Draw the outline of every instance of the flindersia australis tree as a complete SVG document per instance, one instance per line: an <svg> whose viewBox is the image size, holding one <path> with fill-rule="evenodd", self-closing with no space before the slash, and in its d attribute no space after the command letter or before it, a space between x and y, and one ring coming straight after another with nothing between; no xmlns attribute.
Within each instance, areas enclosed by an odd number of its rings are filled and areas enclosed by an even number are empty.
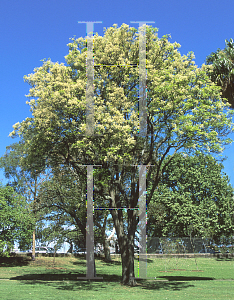
<svg viewBox="0 0 234 300"><path fill-rule="evenodd" d="M169 43L169 36L157 37L157 29L143 25L146 32L147 66L147 128L149 136L138 135L139 123L138 111L139 63L139 35L136 29L124 24L119 28L115 25L105 30L104 36L94 35L93 40L94 70L94 135L86 135L86 58L87 50L85 38L73 38L69 44L69 54L65 57L67 65L45 61L41 67L35 69L33 74L24 77L31 87L29 94L32 117L14 125L14 130L11 135L18 135L27 140L27 160L32 162L37 158L45 158L51 166L58 164L67 165L78 175L84 168L79 165L103 165L95 170L100 177L99 184L106 202L111 210L120 248L122 264L122 284L135 285L134 260L134 239L138 221L138 213L136 209L127 209L127 219L125 223L122 207L138 208L139 186L137 165L148 165L147 180L153 183L151 190L147 197L148 204L160 180L163 170L179 150L192 152L198 149L206 153L212 152L217 153L221 152L224 145L232 142L225 136L233 130L230 110L225 109L230 105L220 98L220 89L206 76L209 66L203 65L200 69L195 65L193 52L183 56L178 52L179 43ZM172 155L167 164L163 164L170 151ZM127 179L130 183L129 188L125 188Z"/></svg>

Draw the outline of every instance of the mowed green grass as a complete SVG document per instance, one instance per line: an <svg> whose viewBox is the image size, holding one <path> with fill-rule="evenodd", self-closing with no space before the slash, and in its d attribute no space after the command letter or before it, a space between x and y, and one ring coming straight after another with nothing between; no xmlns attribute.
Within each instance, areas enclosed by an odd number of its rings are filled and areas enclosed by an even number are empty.
<svg viewBox="0 0 234 300"><path fill-rule="evenodd" d="M0 299L18 300L23 299L116 299L161 299L192 299L211 299L234 300L234 259L201 258L197 258L197 265L194 258L148 259L147 264L147 275L150 277L156 277L156 280L137 280L137 287L128 287L120 284L121 278L121 264L120 259L113 259L113 263L106 263L100 258L96 259L97 276L103 277L103 280L89 281L81 281L77 277L85 276L86 268L86 260L83 258L63 258L57 257L53 266L53 258L47 257L39 258L34 262L24 260L18 261L12 258L9 260L0 261ZM136 277L138 272L138 263L136 259L135 266Z"/></svg>

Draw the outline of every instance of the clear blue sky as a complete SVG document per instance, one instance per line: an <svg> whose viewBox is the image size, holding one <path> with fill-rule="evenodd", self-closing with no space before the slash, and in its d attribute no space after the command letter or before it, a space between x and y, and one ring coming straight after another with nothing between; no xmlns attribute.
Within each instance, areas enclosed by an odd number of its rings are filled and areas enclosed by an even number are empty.
<svg viewBox="0 0 234 300"><path fill-rule="evenodd" d="M222 0L163 0L151 1L121 0L115 1L44 0L0 0L0 16L1 48L0 63L1 68L0 81L0 156L4 154L6 146L16 141L8 137L9 132L12 131L12 125L23 120L30 115L29 106L25 104L29 88L28 84L23 82L23 76L33 72L33 68L41 66L41 60L50 57L53 62L65 62L64 57L68 52L69 37L86 37L86 24L78 24L78 21L102 21L102 24L96 24L93 30L103 36L103 28L111 26L116 23L120 26L125 23L138 28L138 24L131 24L130 21L156 21L152 25L159 28L158 37L171 33L171 42L175 41L181 44L180 53L187 54L189 50L195 53L195 61L198 66L205 62L206 56L217 49L225 47L225 39L234 38L234 20L233 16L234 6L234 1ZM234 187L234 172L233 143L223 152L228 158L224 163L226 172L229 176ZM5 178L0 170L0 180ZM234 139L234 134L229 137Z"/></svg>

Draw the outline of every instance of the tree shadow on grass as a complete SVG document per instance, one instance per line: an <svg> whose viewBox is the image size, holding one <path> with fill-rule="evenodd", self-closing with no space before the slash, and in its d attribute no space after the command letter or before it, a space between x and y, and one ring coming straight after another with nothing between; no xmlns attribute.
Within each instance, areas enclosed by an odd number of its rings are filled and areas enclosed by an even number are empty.
<svg viewBox="0 0 234 300"><path fill-rule="evenodd" d="M85 277L85 273L73 272L65 272L61 273L58 269L57 273L55 272L51 273L51 271L46 273L36 274L28 274L20 276L13 277L9 280L17 280L21 281L21 283L33 285L40 284L54 287L61 290L89 290L98 291L111 288L112 286L115 287L120 285L122 277L114 274L103 274L99 271L97 275L99 277L103 277L103 279L91 280L80 279L79 277ZM137 280L137 287L142 289L153 290L180 290L185 289L191 287L195 286L188 281L207 281L214 280L214 278L210 277L184 276L161 276L154 280Z"/></svg>
<svg viewBox="0 0 234 300"><path fill-rule="evenodd" d="M194 285L186 282L193 281L207 281L214 280L214 278L210 277L205 277L185 276L161 276L156 278L156 280L147 280L141 279L143 280L137 280L138 285L142 287L142 289L153 290L171 290L176 291L191 287L194 287Z"/></svg>
<svg viewBox="0 0 234 300"><path fill-rule="evenodd" d="M44 284L51 284L51 282L56 281L56 286L58 281L62 282L66 281L70 282L70 285L78 285L83 284L81 285L87 286L83 283L96 282L104 284L112 282L121 282L121 276L120 276L113 274L97 274L97 277L103 277L103 279L93 279L89 280L84 278L87 275L83 273L75 272L62 273L58 270L57 275L55 272L51 273L52 272L37 274L28 274L19 276L11 277L10 280L18 280L22 282L22 283L31 284L39 284L37 283Z"/></svg>
<svg viewBox="0 0 234 300"><path fill-rule="evenodd" d="M75 273L71 274L34 274L12 277L11 280L19 280L25 284L36 285L40 284L41 285L52 286L60 290L73 291L81 291L90 290L99 292L113 288L117 286L121 286L121 277L114 274L107 275L105 274L99 274L97 275L103 277L103 280L80 280L77 278L84 276L84 274ZM176 290L176 291L192 287L195 285L185 282L175 281L167 281L159 282L161 281L156 281L138 280L136 288L151 290ZM195 280L194 278L189 280Z"/></svg>
<svg viewBox="0 0 234 300"><path fill-rule="evenodd" d="M160 276L159 278L165 279L169 281L195 281L200 280L198 281L208 280L212 280L216 279L212 277L207 277L191 276Z"/></svg>
<svg viewBox="0 0 234 300"><path fill-rule="evenodd" d="M52 272L45 273L36 274L38 273L33 274L29 274L13 277L9 279L12 280L17 280L24 281L28 281L28 283L32 283L32 285L35 281L38 282L43 283L47 281L77 281L79 277L83 277L87 276L83 273L75 272L71 273L71 272L66 273L68 272L61 273L61 271L53 270L53 274Z"/></svg>
<svg viewBox="0 0 234 300"><path fill-rule="evenodd" d="M80 290L90 290L98 292L108 290L113 287L114 288L116 288L116 284L117 285L125 287L120 283L121 282L117 280L110 282L109 280L109 282L102 280L104 281L96 282L89 281L77 282L76 284L72 283L64 283L60 285L57 285L57 288L61 290L71 290L75 291ZM128 287L134 289L132 290L133 292L135 288L144 290L172 290L177 291L188 288L193 287L195 285L184 282L143 282L141 283L137 283L136 287ZM134 291L137 292L137 290Z"/></svg>
<svg viewBox="0 0 234 300"><path fill-rule="evenodd" d="M10 267L27 266L31 262L31 258L27 257L19 257L15 256L17 257L0 257L0 267Z"/></svg>
<svg viewBox="0 0 234 300"><path fill-rule="evenodd" d="M153 281L151 282L144 282L142 285L142 289L153 290L166 290L179 291L183 289L194 287L194 285L186 282L178 282L180 281L174 282L169 281L167 282L161 282L157 281L153 282Z"/></svg>

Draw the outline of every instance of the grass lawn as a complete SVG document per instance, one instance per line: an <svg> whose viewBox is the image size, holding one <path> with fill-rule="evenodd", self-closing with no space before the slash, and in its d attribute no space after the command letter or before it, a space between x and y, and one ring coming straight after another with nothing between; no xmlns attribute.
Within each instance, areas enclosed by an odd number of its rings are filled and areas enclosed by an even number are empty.
<svg viewBox="0 0 234 300"><path fill-rule="evenodd" d="M197 258L197 265L194 258L165 258L148 259L147 266L147 275L150 277L156 277L156 280L139 280L136 287L128 287L120 284L121 278L121 266L120 259L114 259L112 263L106 263L100 258L96 259L97 276L103 277L103 280L91 281L85 281L77 280L77 277L85 276L86 268L86 261L82 258L66 258L56 257L55 265L53 265L53 258L47 257L37 258L35 262L25 259L17 260L14 258L0 260L0 299L6 300L49 299L119 299L165 299L184 299L188 300L199 299L211 299L234 300L234 259L201 258ZM138 264L136 259L135 267L136 277L138 272L137 267Z"/></svg>

